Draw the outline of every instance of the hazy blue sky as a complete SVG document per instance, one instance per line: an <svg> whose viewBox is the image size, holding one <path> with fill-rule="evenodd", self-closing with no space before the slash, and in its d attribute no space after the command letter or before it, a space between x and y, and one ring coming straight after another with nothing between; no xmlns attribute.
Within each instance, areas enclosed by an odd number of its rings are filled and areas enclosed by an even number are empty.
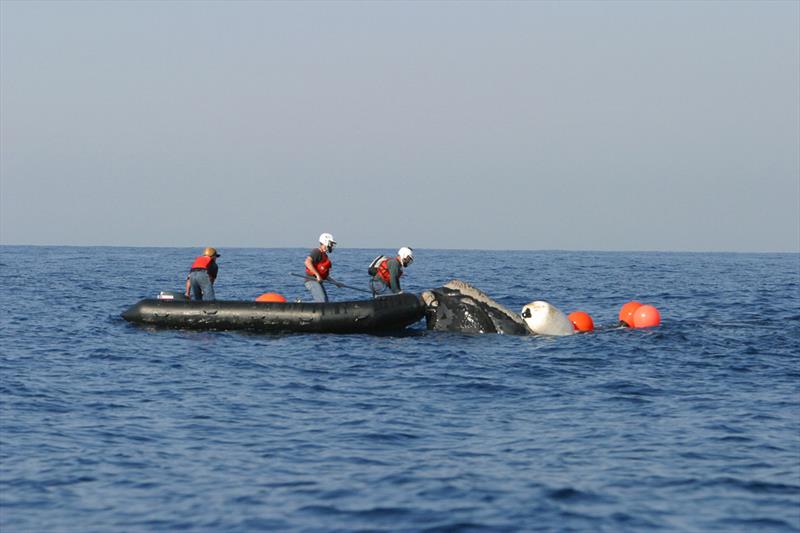
<svg viewBox="0 0 800 533"><path fill-rule="evenodd" d="M431 248L741 251L800 251L800 2L317 2L25 2L2 0L0 6L0 244L312 246L321 231L333 232L342 247L394 247L404 244Z"/></svg>

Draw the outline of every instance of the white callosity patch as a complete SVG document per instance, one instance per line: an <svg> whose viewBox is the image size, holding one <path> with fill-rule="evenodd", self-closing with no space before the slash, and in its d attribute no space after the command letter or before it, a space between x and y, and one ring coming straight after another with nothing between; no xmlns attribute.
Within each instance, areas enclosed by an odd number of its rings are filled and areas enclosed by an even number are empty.
<svg viewBox="0 0 800 533"><path fill-rule="evenodd" d="M428 307L434 307L438 306L435 295L430 291L424 291L421 295L424 304Z"/></svg>

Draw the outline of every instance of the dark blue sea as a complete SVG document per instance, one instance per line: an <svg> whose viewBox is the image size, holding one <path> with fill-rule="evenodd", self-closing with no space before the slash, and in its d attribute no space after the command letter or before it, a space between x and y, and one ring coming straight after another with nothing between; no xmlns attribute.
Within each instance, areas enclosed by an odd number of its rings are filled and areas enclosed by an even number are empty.
<svg viewBox="0 0 800 533"><path fill-rule="evenodd" d="M0 532L298 531L800 531L800 254L625 253L419 250L403 281L405 290L418 293L457 277L469 282L515 311L534 299L545 299L567 313L579 309L591 314L599 331L562 338L468 335L426 331L422 321L405 334L387 336L272 334L142 329L119 318L127 307L162 290L181 290L187 268L200 249L165 248L1 246L0 265ZM218 299L251 299L268 290L308 300L302 281L287 274L300 271L306 249L221 249ZM344 283L366 287L365 267L380 250L341 249L334 251L334 274ZM632 298L659 308L663 322L658 328L635 330L613 328L621 305ZM358 299L360 292L329 288L333 300Z"/></svg>

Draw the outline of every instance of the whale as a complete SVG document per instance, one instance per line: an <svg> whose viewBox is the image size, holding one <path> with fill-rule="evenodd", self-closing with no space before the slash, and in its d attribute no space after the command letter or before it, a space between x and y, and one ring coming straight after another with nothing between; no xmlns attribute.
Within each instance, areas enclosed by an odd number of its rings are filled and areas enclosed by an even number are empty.
<svg viewBox="0 0 800 533"><path fill-rule="evenodd" d="M437 288L426 291L421 294L421 299L425 307L425 317L428 330L467 333L473 334L492 333L514 335L543 335L562 336L574 334L574 327L565 314L548 302L539 300L530 303L523 307L521 313L515 313L495 301L479 289L462 280L454 279Z"/></svg>
<svg viewBox="0 0 800 533"><path fill-rule="evenodd" d="M520 315L509 310L478 289L463 281L455 279L448 282L441 287L423 292L421 297L426 309L425 317L428 330L479 334L484 333L491 333L517 335L528 335L530 331Z"/></svg>
<svg viewBox="0 0 800 533"><path fill-rule="evenodd" d="M541 335L560 336L565 336L574 334L574 326L564 313L548 302L544 301L533 301L522 308L521 315L525 323L532 333Z"/></svg>

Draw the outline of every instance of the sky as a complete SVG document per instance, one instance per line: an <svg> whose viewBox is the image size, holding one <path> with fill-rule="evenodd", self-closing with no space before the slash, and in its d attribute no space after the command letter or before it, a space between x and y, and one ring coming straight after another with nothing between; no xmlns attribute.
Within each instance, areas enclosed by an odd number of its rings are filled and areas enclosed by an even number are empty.
<svg viewBox="0 0 800 533"><path fill-rule="evenodd" d="M309 247L323 231L333 233L340 247L549 250L800 252L800 1L667 2L402 2L30 1L0 0L0 244L259 247Z"/></svg>

